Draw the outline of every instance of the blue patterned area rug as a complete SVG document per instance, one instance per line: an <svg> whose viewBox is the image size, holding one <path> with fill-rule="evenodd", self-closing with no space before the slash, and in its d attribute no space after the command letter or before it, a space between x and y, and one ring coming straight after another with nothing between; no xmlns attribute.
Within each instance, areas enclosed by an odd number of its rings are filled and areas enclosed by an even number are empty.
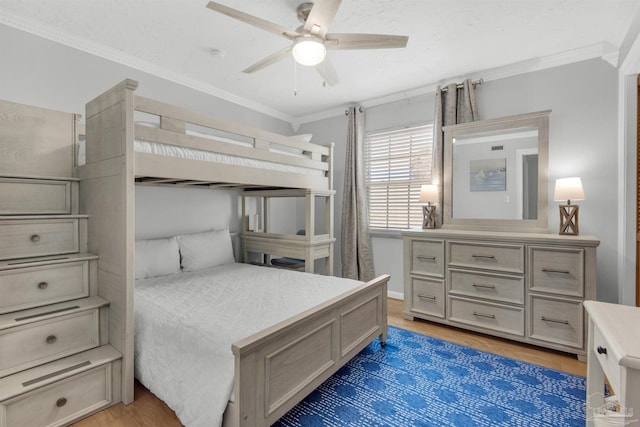
<svg viewBox="0 0 640 427"><path fill-rule="evenodd" d="M585 426L585 378L477 350L390 326L386 348L381 349L377 339L350 362L277 422L274 426L282 427L305 426L313 427L346 426L362 427L387 426Z"/></svg>

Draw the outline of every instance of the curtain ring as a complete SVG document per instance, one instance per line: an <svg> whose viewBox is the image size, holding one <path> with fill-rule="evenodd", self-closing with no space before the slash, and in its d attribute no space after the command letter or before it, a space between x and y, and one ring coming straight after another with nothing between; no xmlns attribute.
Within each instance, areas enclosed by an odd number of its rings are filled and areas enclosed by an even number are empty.
<svg viewBox="0 0 640 427"><path fill-rule="evenodd" d="M363 110L362 106L358 106L358 110L361 114L363 111ZM345 111L345 115L348 116L349 114L349 109L346 109ZM354 107L355 109L355 106Z"/></svg>

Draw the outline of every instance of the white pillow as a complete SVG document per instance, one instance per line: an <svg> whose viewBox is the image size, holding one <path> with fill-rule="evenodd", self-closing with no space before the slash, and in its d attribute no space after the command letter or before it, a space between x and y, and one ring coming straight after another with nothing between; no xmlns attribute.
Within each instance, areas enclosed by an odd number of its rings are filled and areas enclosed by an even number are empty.
<svg viewBox="0 0 640 427"><path fill-rule="evenodd" d="M204 232L182 235L177 236L179 246L181 255L181 263L183 271L190 271L202 269L235 262L234 257L231 239L228 229L221 229Z"/></svg>
<svg viewBox="0 0 640 427"><path fill-rule="evenodd" d="M293 147L285 145L273 143L270 151L285 154L303 155L303 150ZM311 134L301 134L299 135L295 135L288 137L288 140L295 142L302 142L309 143L313 135Z"/></svg>
<svg viewBox="0 0 640 427"><path fill-rule="evenodd" d="M313 134L297 134L299 135L294 135L287 138L291 140L292 141L309 143L312 138Z"/></svg>
<svg viewBox="0 0 640 427"><path fill-rule="evenodd" d="M135 278L140 279L160 276L164 276L180 272L180 265L179 248L177 240L174 236L170 238L144 240L136 241L135 264Z"/></svg>

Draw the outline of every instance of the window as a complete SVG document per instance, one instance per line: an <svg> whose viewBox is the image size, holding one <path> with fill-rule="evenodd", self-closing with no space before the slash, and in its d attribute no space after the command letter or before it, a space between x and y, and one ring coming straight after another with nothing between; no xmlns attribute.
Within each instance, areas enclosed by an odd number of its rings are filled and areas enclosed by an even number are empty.
<svg viewBox="0 0 640 427"><path fill-rule="evenodd" d="M366 181L369 205L369 227L383 229L404 229L422 226L422 209L418 202L421 185L431 183L433 124L425 124L400 129L366 132L365 140Z"/></svg>

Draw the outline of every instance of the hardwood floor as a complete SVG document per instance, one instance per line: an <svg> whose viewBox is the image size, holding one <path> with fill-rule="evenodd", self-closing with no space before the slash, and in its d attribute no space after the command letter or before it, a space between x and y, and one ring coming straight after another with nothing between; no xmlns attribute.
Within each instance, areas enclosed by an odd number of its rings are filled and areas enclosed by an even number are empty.
<svg viewBox="0 0 640 427"><path fill-rule="evenodd" d="M514 358L535 364L581 376L586 376L586 363L581 362L573 355L540 348L450 327L443 325L422 321L407 321L402 316L402 301L394 299L388 299L388 324L478 349ZM135 388L135 401L129 405L118 404L106 410L100 412L73 425L81 427L177 427L183 426L170 408L143 386L136 381Z"/></svg>

